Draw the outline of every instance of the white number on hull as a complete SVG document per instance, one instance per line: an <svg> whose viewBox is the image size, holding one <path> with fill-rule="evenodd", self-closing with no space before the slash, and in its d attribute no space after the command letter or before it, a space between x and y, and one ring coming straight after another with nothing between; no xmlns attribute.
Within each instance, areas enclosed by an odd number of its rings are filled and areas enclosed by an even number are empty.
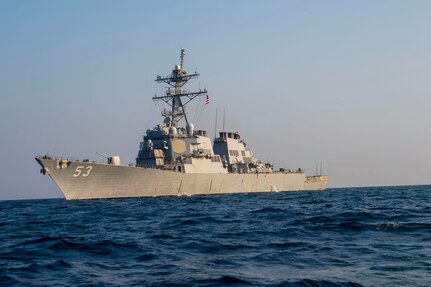
<svg viewBox="0 0 431 287"><path fill-rule="evenodd" d="M84 169L86 169L86 172L82 174L83 177L87 177L90 173L91 172L93 167L92 166L88 166Z"/></svg>
<svg viewBox="0 0 431 287"><path fill-rule="evenodd" d="M85 166L78 166L75 171L73 175L73 177L78 177L82 174L82 177L87 177L90 173L91 172L93 167L91 166L83 167ZM84 170L84 173L82 173L83 172Z"/></svg>

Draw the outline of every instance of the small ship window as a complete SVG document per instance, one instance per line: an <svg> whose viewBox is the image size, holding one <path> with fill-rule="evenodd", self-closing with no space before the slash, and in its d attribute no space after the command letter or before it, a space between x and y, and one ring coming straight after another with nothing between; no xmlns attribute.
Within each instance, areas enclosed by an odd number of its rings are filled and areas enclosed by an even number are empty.
<svg viewBox="0 0 431 287"><path fill-rule="evenodd" d="M215 156L211 158L212 162L221 162L220 156L215 155Z"/></svg>
<svg viewBox="0 0 431 287"><path fill-rule="evenodd" d="M232 156L239 156L239 151L237 150L229 150L229 154Z"/></svg>
<svg viewBox="0 0 431 287"><path fill-rule="evenodd" d="M241 152L243 157L247 155L246 154L244 150L242 151Z"/></svg>

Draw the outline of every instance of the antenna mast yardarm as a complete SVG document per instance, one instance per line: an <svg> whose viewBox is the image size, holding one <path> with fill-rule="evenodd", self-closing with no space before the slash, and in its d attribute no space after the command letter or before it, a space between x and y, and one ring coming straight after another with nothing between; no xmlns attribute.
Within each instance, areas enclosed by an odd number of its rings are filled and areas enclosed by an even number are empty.
<svg viewBox="0 0 431 287"><path fill-rule="evenodd" d="M155 96L151 99L155 101L163 101L171 107L171 111L165 111L161 113L165 117L167 125L178 128L178 124L181 119L184 118L187 125L189 124L185 110L185 106L191 101L198 96L207 96L207 90L205 89L194 92L186 92L181 88L191 79L195 79L200 75L196 72L193 74L188 75L183 66L184 62L185 50L181 48L180 59L180 65L176 65L170 76L162 77L158 75L155 81L159 83L165 83L169 85L165 92L165 95L161 96Z"/></svg>

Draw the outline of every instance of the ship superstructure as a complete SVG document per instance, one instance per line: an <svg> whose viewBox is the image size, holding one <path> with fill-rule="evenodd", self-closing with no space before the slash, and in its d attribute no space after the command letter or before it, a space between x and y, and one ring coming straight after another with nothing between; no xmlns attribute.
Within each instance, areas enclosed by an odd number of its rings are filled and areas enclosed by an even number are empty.
<svg viewBox="0 0 431 287"><path fill-rule="evenodd" d="M141 143L136 163L136 167L151 168L159 168L187 173L226 173L272 172L272 166L263 164L257 159L253 157L251 150L246 149L245 144L238 133L228 132L220 132L220 137L216 138L213 145L205 130L195 130L194 125L187 119L186 105L199 96L209 97L206 89L195 92L186 92L182 89L188 81L199 76L197 72L189 76L183 66L185 53L183 48L180 55L181 64L176 66L170 75L165 77L157 76L156 81L160 83L165 83L169 85L163 96L154 96L153 101L164 101L172 109L162 111L164 125L158 125L152 129L148 129ZM185 126L180 127L180 121L184 122Z"/></svg>
<svg viewBox="0 0 431 287"><path fill-rule="evenodd" d="M180 64L175 66L170 75L165 77L157 76L156 81L168 85L163 95L153 96L152 100L165 102L171 109L162 111L163 123L147 130L140 145L135 167L121 166L119 156L108 157L106 165L88 161L78 161L60 160L47 156L39 156L35 158L42 167L41 172L50 175L64 194L67 199L84 199L195 194L201 194L305 190L321 190L326 188L328 177L322 175L306 177L302 170L293 171L282 169L274 172L272 164L263 163L255 157L237 132L220 132L213 142L207 135L207 130L197 130L187 117L186 105L198 97L205 97L208 101L208 93L206 89L193 92L186 91L184 87L188 81L198 77L199 73L187 74L184 65L185 52L182 48L180 55Z"/></svg>
<svg viewBox="0 0 431 287"><path fill-rule="evenodd" d="M182 89L188 81L198 77L198 73L188 75L183 66L185 53L183 48L180 55L181 64L176 66L170 75L165 77L157 76L156 81L160 83L165 83L169 85L163 96L153 96L153 101L163 101L172 108L169 110L163 110L162 115L164 118L163 125L158 125L152 129L148 129L140 145L138 156L136 160L136 166L146 168L160 168L173 171L187 173L227 173L226 165L222 161L220 155L214 154L211 141L205 130L195 130L194 125L189 122L185 108L187 104L197 97L202 96L208 97L207 90L200 90L196 92L187 92ZM179 126L181 121L185 123L184 127Z"/></svg>

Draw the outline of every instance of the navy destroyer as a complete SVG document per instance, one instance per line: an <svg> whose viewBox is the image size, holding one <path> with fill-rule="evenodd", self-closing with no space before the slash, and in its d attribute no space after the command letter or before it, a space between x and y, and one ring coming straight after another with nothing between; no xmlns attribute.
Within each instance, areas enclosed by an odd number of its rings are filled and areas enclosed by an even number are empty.
<svg viewBox="0 0 431 287"><path fill-rule="evenodd" d="M151 98L155 101L164 101L171 109L162 111L163 123L147 130L140 144L135 166L121 165L119 156L109 156L104 164L88 160L71 160L53 157L46 155L34 158L41 166L41 173L50 176L68 200L83 199L116 198L154 196L169 196L203 194L214 194L287 191L322 190L326 188L329 177L322 175L308 176L300 169L294 171L287 169L274 170L273 165L262 161L255 157L238 133L222 131L213 141L207 135L207 130L196 129L187 116L186 105L200 96L209 101L207 89L191 92L186 91L184 87L187 82L198 77L199 73L188 74L183 67L185 52L182 48L180 55L180 64L175 66L171 74L165 77L157 76L156 82L167 84L164 94Z"/></svg>

